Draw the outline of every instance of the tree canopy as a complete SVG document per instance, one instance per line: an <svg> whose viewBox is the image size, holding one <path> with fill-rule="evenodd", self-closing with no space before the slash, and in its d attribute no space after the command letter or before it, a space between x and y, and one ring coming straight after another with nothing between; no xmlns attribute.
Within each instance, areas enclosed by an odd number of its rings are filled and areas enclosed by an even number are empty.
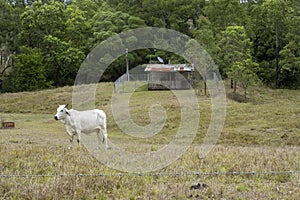
<svg viewBox="0 0 300 200"><path fill-rule="evenodd" d="M252 81L259 81L269 86L279 88L300 88L300 0L259 0L255 1L247 0L167 0L71 0L67 1L57 0L25 0L0 0L0 77L3 81L3 91L10 92L56 87L73 84L79 67L91 50L100 43L111 36L126 30L149 26L169 28L184 33L200 43L212 57L224 78L230 78L238 82L246 89ZM130 52L128 57L131 68L144 63L149 63L149 59L158 56L181 62L181 58L169 52L157 49L145 49ZM125 72L125 57L121 56L111 64L100 81L114 81ZM239 74L244 73L245 77Z"/></svg>

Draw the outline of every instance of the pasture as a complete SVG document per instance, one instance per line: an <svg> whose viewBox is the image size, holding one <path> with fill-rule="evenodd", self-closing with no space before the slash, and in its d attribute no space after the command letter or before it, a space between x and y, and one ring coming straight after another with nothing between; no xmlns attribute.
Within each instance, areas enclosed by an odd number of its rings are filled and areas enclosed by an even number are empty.
<svg viewBox="0 0 300 200"><path fill-rule="evenodd" d="M138 174L122 172L112 169L103 164L90 155L83 145L79 147L75 143L72 149L68 150L68 138L63 124L53 119L58 104L71 104L72 98L72 86L49 90L11 94L0 94L0 119L7 121L13 121L17 124L15 129L0 129L0 199L223 199L300 199L300 92L296 90L273 90L266 88L257 88L251 92L252 99L247 103L239 103L231 99L227 99L227 115L223 130L217 144L211 152L204 158L199 158L199 147L207 130L210 119L210 99L203 95L198 97L200 117L199 127L196 137L185 154L179 159L164 169L152 173ZM178 123L181 119L179 103L171 91L142 91L134 93L131 97L130 106L130 112L133 120L138 124L143 126L150 122L148 111L152 105L159 104L165 108L168 117L164 126L160 133L148 139L136 138L122 133L114 121L111 109L112 83L102 83L97 86L96 101L96 107L103 110L107 113L108 135L109 141L131 152L138 152L155 151L172 141L178 129Z"/></svg>

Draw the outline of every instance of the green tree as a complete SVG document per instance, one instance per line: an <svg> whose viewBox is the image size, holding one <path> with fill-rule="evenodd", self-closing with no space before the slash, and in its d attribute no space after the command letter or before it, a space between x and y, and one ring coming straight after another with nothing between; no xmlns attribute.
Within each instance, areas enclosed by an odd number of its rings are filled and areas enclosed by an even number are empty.
<svg viewBox="0 0 300 200"><path fill-rule="evenodd" d="M19 22L20 24L19 16L21 11L22 13L22 8L11 6L13 5L9 4L4 0L0 0L0 55L0 75L4 77L6 73L8 68L12 67L13 61L14 56L18 49L17 36L17 35L19 31Z"/></svg>
<svg viewBox="0 0 300 200"><path fill-rule="evenodd" d="M234 63L227 72L228 77L235 81L241 86L244 91L244 100L247 101L247 96L248 88L254 85L259 83L259 78L253 70L254 69L258 67L258 64L252 61L252 59L245 59L247 60L233 62Z"/></svg>
<svg viewBox="0 0 300 200"><path fill-rule="evenodd" d="M91 38L91 46L94 47L106 39L111 36L122 32L123 31L135 28L143 27L145 26L145 22L141 19L137 17L131 16L128 14L120 11L108 10L101 8L93 17L91 25L93 34L93 38Z"/></svg>
<svg viewBox="0 0 300 200"><path fill-rule="evenodd" d="M259 4L253 4L250 15L251 15L252 23L248 25L248 30L251 30L252 34L253 48L254 57L263 69L259 74L266 84L273 85L278 88L279 86L279 79L280 73L279 64L280 60L279 53L285 45L286 41L286 35L288 31L288 22L291 17L291 13L293 5L291 1L279 0L267 0Z"/></svg>
<svg viewBox="0 0 300 200"><path fill-rule="evenodd" d="M94 17L100 9L104 10L108 10L112 9L108 7L105 2L101 1L89 0L80 0L76 1L72 1L72 3L66 7L66 23L65 40L70 42L72 46L80 49L84 51L86 56L95 45L94 42L96 42L94 38Z"/></svg>
<svg viewBox="0 0 300 200"><path fill-rule="evenodd" d="M300 24L300 1L293 1L293 6L294 7L290 6L290 10L291 14L287 21L288 32L285 36L287 42L286 43L282 50L280 50L279 55L280 60L279 61L279 86L283 87L296 88L300 88L300 52L299 48L300 42L300 32L299 28Z"/></svg>
<svg viewBox="0 0 300 200"><path fill-rule="evenodd" d="M84 16L87 20L86 22L89 23L89 19L91 19L98 11L98 9L102 7L104 9L109 9L109 8L103 0L75 0L77 1L72 1L67 7L73 6L78 8L83 12Z"/></svg>
<svg viewBox="0 0 300 200"><path fill-rule="evenodd" d="M219 64L222 70L222 71L227 73L228 70L232 71L231 67L237 62L241 62L247 59L252 59L251 54L251 48L252 44L249 38L247 37L245 29L243 26L229 26L222 33L223 38L220 40L220 44L219 45L221 49L220 55L223 62ZM237 81L238 80L232 79L234 83L233 84L234 94L236 91Z"/></svg>
<svg viewBox="0 0 300 200"><path fill-rule="evenodd" d="M122 32L128 30L136 28L145 27L145 21L135 16L131 16L127 13L119 11L116 11L112 9L108 9L104 8L99 8L98 12L94 16L92 20L91 27L92 27L93 37L89 41L90 47L93 48L97 46L98 44L112 36ZM121 55L121 57L114 61L103 75L101 81L113 81L117 79L121 74L125 73L124 68L125 70L125 57ZM129 62L131 67L135 67L141 62L140 53L144 53L141 51L137 51L129 53ZM113 53L110 45L108 48L107 52L111 52L112 55L108 54L104 55L103 56L102 60L106 60L103 58L109 58L113 57ZM125 55L126 44L123 43L129 41L122 41L120 38L120 44L118 50L123 49ZM137 40L134 37L128 40Z"/></svg>
<svg viewBox="0 0 300 200"><path fill-rule="evenodd" d="M64 36L59 39L61 39L65 41L68 41L71 46L75 48L80 49L87 53L89 52L89 49L87 43L87 37L91 37L91 36L89 32L90 26L89 28L88 20L86 17L85 11L84 11L79 8L74 4L68 5L64 12L66 16L65 25L66 29L64 31Z"/></svg>
<svg viewBox="0 0 300 200"><path fill-rule="evenodd" d="M55 87L67 85L72 85L76 76L78 70L81 64L85 57L84 52L79 49L73 47L68 43L50 35L51 36L45 36L44 41L47 51L44 56L44 64L46 68L47 75L47 79L54 81Z"/></svg>
<svg viewBox="0 0 300 200"><path fill-rule="evenodd" d="M27 47L36 48L43 48L43 41L45 36L50 35L60 38L64 37L64 31L66 28L66 23L65 25L66 17L64 11L64 5L59 2L52 1L48 4L44 4L40 2L34 2L31 7L27 7L21 16L21 22L22 30L19 35L19 38L22 45L26 45Z"/></svg>
<svg viewBox="0 0 300 200"><path fill-rule="evenodd" d="M163 0L144 0L143 3L144 12L143 19L145 19L148 25L161 27L173 29L179 31L188 35L191 35L191 29L197 26L196 21L202 12L202 9L206 1L200 0L171 0L167 1Z"/></svg>
<svg viewBox="0 0 300 200"><path fill-rule="evenodd" d="M279 85L283 85L286 87L299 88L300 84L300 52L299 48L300 42L300 32L298 27L300 26L300 18L299 16L295 16L293 20L293 25L290 30L286 37L289 41L279 53L280 58L279 67Z"/></svg>
<svg viewBox="0 0 300 200"><path fill-rule="evenodd" d="M203 81L204 93L206 96L207 89L206 82L208 77L212 72L216 70L215 67L214 63L211 58L209 54L207 53L206 49L199 45L199 44L196 39L192 39L187 42L185 47L186 49L184 55L185 53L185 58L186 58L190 61L192 65L198 69L195 73L194 76L195 81L194 83L194 87L196 90L196 94L198 95L200 94L201 86L201 82L200 80L202 77Z"/></svg>
<svg viewBox="0 0 300 200"><path fill-rule="evenodd" d="M243 26L246 20L246 11L243 5L237 0L210 0L204 10L205 15L208 17L213 26L215 33L217 33L221 31L224 31L228 26L232 26L236 25Z"/></svg>
<svg viewBox="0 0 300 200"><path fill-rule="evenodd" d="M121 1L113 0L106 0L107 4L119 11L125 12L133 16L143 19L148 26L152 26L168 28L174 29L181 32L186 34L191 35L191 30L193 30L197 25L196 21L200 15L205 4L205 0L167 0L169 1L161 0L125 0Z"/></svg>
<svg viewBox="0 0 300 200"><path fill-rule="evenodd" d="M203 15L199 17L199 18L197 21L197 27L198 27L193 33L194 38L199 42L202 46L210 55L213 59L215 63L221 63L219 55L220 49L218 42L220 40L219 37L220 37L219 34L214 34L213 27L213 26L209 19Z"/></svg>
<svg viewBox="0 0 300 200"><path fill-rule="evenodd" d="M282 0L276 0L274 1L266 1L265 5L268 9L267 17L268 17L270 21L269 22L273 27L273 32L275 31L274 36L275 34L275 87L278 88L279 86L279 72L280 74L279 67L279 52L283 47L282 43L284 42L283 40L284 38L286 26L286 21L288 17L289 13L289 9L287 4L286 1ZM272 27L271 30L272 32Z"/></svg>
<svg viewBox="0 0 300 200"><path fill-rule="evenodd" d="M54 81L55 87L73 84L78 69L85 57L85 52L89 52L86 38L89 36L88 27L86 23L85 13L74 5L70 5L65 8L61 2L50 1L49 3L34 2L31 7L27 7L21 17L22 23L22 30L19 36L21 44L31 48L38 48L43 55L43 63L46 70L46 76L48 81Z"/></svg>
<svg viewBox="0 0 300 200"><path fill-rule="evenodd" d="M216 44L215 36L214 34L212 25L209 19L206 17L202 15L201 15L197 21L197 26L198 28L193 33L194 38L198 41L199 41L202 46L209 52L212 54L215 50L217 45Z"/></svg>
<svg viewBox="0 0 300 200"><path fill-rule="evenodd" d="M48 87L52 84L51 83L46 81L46 74L45 69L43 63L43 58L42 54L38 49L24 48L23 47L22 52L22 53L18 55L16 59L16 63L13 69L12 75L10 81L13 85L12 91L16 92L25 91L30 91L44 89Z"/></svg>

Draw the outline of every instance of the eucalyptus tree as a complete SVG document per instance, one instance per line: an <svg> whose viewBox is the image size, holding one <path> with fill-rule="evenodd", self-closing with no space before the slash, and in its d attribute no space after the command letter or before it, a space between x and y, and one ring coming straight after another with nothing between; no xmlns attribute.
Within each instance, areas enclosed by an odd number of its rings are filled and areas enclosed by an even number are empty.
<svg viewBox="0 0 300 200"><path fill-rule="evenodd" d="M87 29L85 25L85 20L83 12L76 7L72 6L66 8L61 2L53 1L48 3L34 2L31 7L27 7L21 17L21 22L22 30L19 35L20 45L23 46L34 49L39 49L43 56L43 64L45 68L46 76L47 80L53 82L54 86L60 86L72 84L76 76L76 73L85 56L84 51L86 50L85 41L85 34ZM23 59L18 62L26 61Z"/></svg>
<svg viewBox="0 0 300 200"><path fill-rule="evenodd" d="M125 0L121 1L113 0L106 0L107 4L119 11L125 12L133 16L139 17L144 20L147 26L151 26L169 28L176 30L191 36L191 31L197 27L197 20L202 13L205 5L205 0L148 0Z"/></svg>
<svg viewBox="0 0 300 200"><path fill-rule="evenodd" d="M89 20L88 16L86 15L86 11L80 10L82 9L77 6L78 5L72 4L68 6L67 6L64 12L65 18L65 22L64 20L65 26L64 35L62 39L68 42L70 46L79 49L87 54L88 53L90 49L88 45L88 40L87 38L91 37L90 29L91 29L88 22Z"/></svg>
<svg viewBox="0 0 300 200"><path fill-rule="evenodd" d="M44 36L51 35L59 38L63 37L66 26L65 22L66 18L64 11L64 7L62 3L54 1L48 4L44 4L40 2L34 2L31 7L27 7L21 16L21 24L22 30L19 35L20 42L21 45L25 45L32 48L44 48L43 44Z"/></svg>
<svg viewBox="0 0 300 200"><path fill-rule="evenodd" d="M227 73L228 77L234 80L240 85L243 90L244 96L244 101L247 101L247 98L248 88L254 85L256 85L260 83L260 81L257 75L253 69L257 68L259 66L257 63L253 62L251 58L247 58L247 59L240 61L238 61L234 62L232 66L228 69Z"/></svg>
<svg viewBox="0 0 300 200"><path fill-rule="evenodd" d="M285 36L286 40L284 47L280 50L279 55L280 58L279 63L279 76L278 78L279 86L283 87L296 88L300 88L300 51L299 47L300 43L300 3L299 1L293 3L294 7L291 11L292 15L290 17L288 21L287 28L288 26L288 31Z"/></svg>
<svg viewBox="0 0 300 200"><path fill-rule="evenodd" d="M239 25L244 26L245 21L247 16L246 15L246 11L243 5L237 0L209 0L207 5L204 10L205 16L207 16L212 24L214 28L216 33L222 31L223 31L229 26Z"/></svg>
<svg viewBox="0 0 300 200"><path fill-rule="evenodd" d="M250 79L254 77L249 75L252 70L253 74L257 69L258 65L253 62L251 54L251 48L252 44L246 33L244 26L228 26L225 31L221 32L223 37L220 41L221 52L221 56L223 63L221 66L231 80L233 80L233 85L234 93L236 93L237 85L238 82L242 82L243 85L245 77L247 77ZM240 72L247 70L247 76L241 76ZM245 86L244 89L248 89Z"/></svg>
<svg viewBox="0 0 300 200"><path fill-rule="evenodd" d="M291 18L291 11L293 6L290 1L280 0L266 0L259 4L253 4L252 12L250 13L251 17L251 23L248 27L252 30L253 52L254 56L257 61L263 69L258 75L263 79L265 83L269 85L273 85L277 88L279 87L280 73L279 63L280 61L279 52L282 50L286 43L286 35L289 31L288 26L289 19Z"/></svg>
<svg viewBox="0 0 300 200"><path fill-rule="evenodd" d="M214 31L214 28L208 17L201 15L197 21L197 29L193 31L193 36L202 46L210 55L216 63L220 63L221 62L219 56L220 48L218 42L221 38L220 34L216 34Z"/></svg>
<svg viewBox="0 0 300 200"><path fill-rule="evenodd" d="M196 40L200 43L203 48L203 50L207 51L208 53L213 59L215 63L219 63L219 54L220 50L217 41L217 37L214 33L212 25L208 18L202 15L199 18L197 21L197 29L193 31L193 35ZM202 78L204 81L204 92L206 96L207 87L206 86L206 77L202 77ZM209 58L204 58L207 60L209 60ZM207 56L207 54L204 55Z"/></svg>
<svg viewBox="0 0 300 200"><path fill-rule="evenodd" d="M47 80L52 81L54 86L59 87L57 86L71 85L73 84L78 70L81 64L85 58L84 52L78 48L72 47L69 43L58 38L54 36L49 35L44 37L44 42L47 46L47 53L44 53L43 60L44 65L46 68L47 76Z"/></svg>
<svg viewBox="0 0 300 200"><path fill-rule="evenodd" d="M90 24L91 26L92 36L89 40L89 45L92 49L105 40L112 36L131 29L145 27L145 22L140 18L121 11L117 11L114 9L104 6L99 8L97 12L93 17ZM117 79L121 74L125 73L125 57L121 55L121 57L114 61L109 67L102 77L101 81L113 81ZM141 51L136 51L129 54L129 61L131 66L137 66L141 61L141 56L138 55L144 53ZM119 47L125 52L126 47L121 40ZM108 59L114 55L105 55ZM132 40L136 40L133 36Z"/></svg>
<svg viewBox="0 0 300 200"><path fill-rule="evenodd" d="M19 22L20 24L19 16L22 11L22 8L20 7L15 6L9 3L4 0L0 0L0 11L1 9L0 16L0 70L0 75L4 77L6 73L8 68L12 67L14 57L18 50L18 44L17 35L19 31Z"/></svg>
<svg viewBox="0 0 300 200"><path fill-rule="evenodd" d="M198 28L195 32L195 37L199 40L201 44L206 46L209 52L218 66L220 72L223 77L227 76L226 72L227 68L231 66L234 62L233 59L229 61L228 55L225 55L230 48L227 40L233 27L241 27L245 25L248 20L245 6L238 1L234 0L209 0L204 8L204 12L203 16L199 18L198 23ZM243 37L248 37L247 32L245 32L243 27ZM228 27L232 27L228 29Z"/></svg>

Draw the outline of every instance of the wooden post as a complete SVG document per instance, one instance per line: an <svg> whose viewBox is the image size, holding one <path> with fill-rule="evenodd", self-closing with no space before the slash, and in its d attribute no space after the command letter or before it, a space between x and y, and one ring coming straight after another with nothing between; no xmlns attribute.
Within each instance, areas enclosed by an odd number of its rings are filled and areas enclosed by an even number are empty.
<svg viewBox="0 0 300 200"><path fill-rule="evenodd" d="M128 54L128 48L126 48L126 67L127 81L129 82L130 81L129 72L129 67Z"/></svg>

